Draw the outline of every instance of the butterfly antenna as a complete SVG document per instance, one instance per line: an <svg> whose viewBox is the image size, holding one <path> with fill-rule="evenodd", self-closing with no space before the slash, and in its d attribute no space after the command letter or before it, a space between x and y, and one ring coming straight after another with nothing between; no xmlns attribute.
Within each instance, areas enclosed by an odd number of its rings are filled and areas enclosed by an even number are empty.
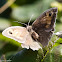
<svg viewBox="0 0 62 62"><path fill-rule="evenodd" d="M19 23L20 23L26 26L27 26L27 24L17 21L13 21Z"/></svg>
<svg viewBox="0 0 62 62"><path fill-rule="evenodd" d="M29 20L28 25L29 27L29 24L33 16L33 14Z"/></svg>

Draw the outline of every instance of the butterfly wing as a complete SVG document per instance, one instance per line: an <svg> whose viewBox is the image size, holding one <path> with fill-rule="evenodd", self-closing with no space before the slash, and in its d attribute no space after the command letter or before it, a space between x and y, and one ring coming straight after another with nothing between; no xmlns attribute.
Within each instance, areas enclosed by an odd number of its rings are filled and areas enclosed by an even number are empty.
<svg viewBox="0 0 62 62"><path fill-rule="evenodd" d="M21 43L22 48L26 48L29 49L29 47L33 50L39 50L41 48L42 49L40 45L32 39L31 35L30 34L25 27L15 26L11 26L13 27L6 28L2 33L3 35L9 38L14 39L14 40L19 42L20 43ZM37 46L37 47L36 48L36 46Z"/></svg>
<svg viewBox="0 0 62 62"><path fill-rule="evenodd" d="M54 25L56 18L57 12L57 8L52 8L46 11L42 14L34 21L32 25L32 29L39 35L38 42L39 42L44 46L45 46L49 43L48 42L50 39L53 33L54 29Z"/></svg>
<svg viewBox="0 0 62 62"><path fill-rule="evenodd" d="M14 40L19 42L20 43L24 43L26 40L27 35L29 34L25 27L15 26L11 26L13 27L6 28L2 33L3 35L9 38L14 39Z"/></svg>

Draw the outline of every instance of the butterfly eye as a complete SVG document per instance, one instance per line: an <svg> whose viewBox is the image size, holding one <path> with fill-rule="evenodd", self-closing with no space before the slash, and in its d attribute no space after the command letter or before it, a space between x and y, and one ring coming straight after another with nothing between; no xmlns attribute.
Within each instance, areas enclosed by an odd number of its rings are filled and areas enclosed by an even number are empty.
<svg viewBox="0 0 62 62"><path fill-rule="evenodd" d="M11 30L10 32L9 30L9 34L12 34Z"/></svg>
<svg viewBox="0 0 62 62"><path fill-rule="evenodd" d="M31 29L28 29L28 32L31 32Z"/></svg>
<svg viewBox="0 0 62 62"><path fill-rule="evenodd" d="M53 13L49 13L49 16L53 15L51 14Z"/></svg>

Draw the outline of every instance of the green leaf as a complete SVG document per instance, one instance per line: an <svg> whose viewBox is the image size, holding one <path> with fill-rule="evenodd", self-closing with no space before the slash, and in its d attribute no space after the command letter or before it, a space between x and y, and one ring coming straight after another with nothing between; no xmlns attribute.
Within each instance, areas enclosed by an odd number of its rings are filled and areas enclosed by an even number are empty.
<svg viewBox="0 0 62 62"><path fill-rule="evenodd" d="M10 24L9 20L2 18L0 18L0 30L3 30L8 27L11 26L11 22Z"/></svg>
<svg viewBox="0 0 62 62"><path fill-rule="evenodd" d="M43 53L42 50L34 51L30 49L24 49L22 50L15 55L13 55L15 56L10 59L12 62L40 62L43 57Z"/></svg>
<svg viewBox="0 0 62 62"><path fill-rule="evenodd" d="M28 21L31 17L33 15L32 19L30 20L34 21L39 15L50 7L50 3L54 0L40 0L34 3L34 4L22 6L22 7L13 8L12 15L13 18L22 22L28 22Z"/></svg>
<svg viewBox="0 0 62 62"><path fill-rule="evenodd" d="M53 47L50 51L48 51L43 60L43 62L62 62L62 45L57 46Z"/></svg>
<svg viewBox="0 0 62 62"><path fill-rule="evenodd" d="M34 51L30 49L26 50L28 49L24 49L18 53L11 59L12 61L13 62L36 62L37 58L37 55L38 51Z"/></svg>
<svg viewBox="0 0 62 62"><path fill-rule="evenodd" d="M56 27L56 31L54 32L62 31L62 23L57 23L55 29Z"/></svg>
<svg viewBox="0 0 62 62"><path fill-rule="evenodd" d="M5 42L7 42L13 44L17 46L21 46L22 45L18 42L12 39L8 38L4 36L0 33L0 41Z"/></svg>
<svg viewBox="0 0 62 62"><path fill-rule="evenodd" d="M9 52L16 51L18 50L18 46L15 45L10 43L5 44L1 49L3 55L4 54L5 54Z"/></svg>
<svg viewBox="0 0 62 62"><path fill-rule="evenodd" d="M61 44L62 44L62 38L60 38L55 42Z"/></svg>

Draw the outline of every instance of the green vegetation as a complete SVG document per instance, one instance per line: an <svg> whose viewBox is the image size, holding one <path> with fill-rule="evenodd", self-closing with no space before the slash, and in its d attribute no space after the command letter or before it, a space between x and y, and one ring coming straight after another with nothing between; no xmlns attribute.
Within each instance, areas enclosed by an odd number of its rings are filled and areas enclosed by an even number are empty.
<svg viewBox="0 0 62 62"><path fill-rule="evenodd" d="M0 15L0 60L11 60L11 62L62 62L62 44L61 46L62 42L62 38L60 38L56 41L56 38L58 37L54 36L52 37L51 42L50 41L48 47L43 48L43 50L35 51L30 50L32 49L26 50L28 49L23 49L21 48L21 44L13 40L3 36L2 33L2 31L6 28L10 26L23 26L23 25L13 21L25 22L23 23L28 23L28 22L32 15L33 15L32 20L31 18L31 23L30 23L31 25L33 21L43 12L48 9L52 7L57 7L58 9L57 19L56 21L55 32L62 31L62 2L59 2L59 0L55 1L56 0L30 0L32 1L28 0L16 0L15 3L14 3L7 9L2 13ZM55 41L57 42L52 46L52 42L53 42ZM2 5L4 4L0 4L0 8ZM3 3L5 3L4 1Z"/></svg>

